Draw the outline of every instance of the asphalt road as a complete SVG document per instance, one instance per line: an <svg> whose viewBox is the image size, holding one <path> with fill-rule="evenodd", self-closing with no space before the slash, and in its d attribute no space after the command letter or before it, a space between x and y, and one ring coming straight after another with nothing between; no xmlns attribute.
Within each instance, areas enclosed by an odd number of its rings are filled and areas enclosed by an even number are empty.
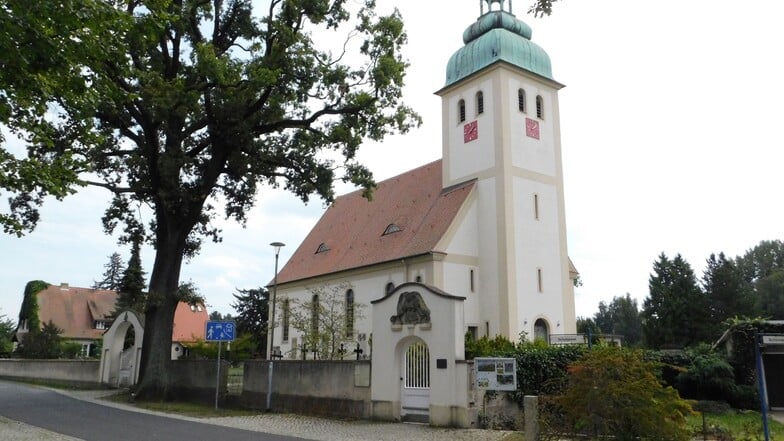
<svg viewBox="0 0 784 441"><path fill-rule="evenodd" d="M0 414L10 419L88 441L119 441L160 440L173 441L177 440L198 441L300 441L303 439L230 428L155 415L133 412L79 400L45 389L12 382L0 381Z"/></svg>

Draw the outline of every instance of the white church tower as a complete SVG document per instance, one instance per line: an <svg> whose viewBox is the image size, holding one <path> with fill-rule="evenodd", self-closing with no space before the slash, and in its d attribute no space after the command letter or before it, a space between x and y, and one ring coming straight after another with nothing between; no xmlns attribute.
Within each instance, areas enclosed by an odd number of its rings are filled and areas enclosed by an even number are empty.
<svg viewBox="0 0 784 441"><path fill-rule="evenodd" d="M564 86L553 79L549 57L544 50L531 41L531 28L511 14L511 0L506 10L504 0L480 0L480 17L463 34L464 46L454 53L447 66L446 85L436 93L442 98L443 126L443 188L473 179L477 181L478 229L479 304L477 308L466 308L466 325L478 335L504 335L515 341L522 331L530 338L575 332L574 279L577 274L567 254L558 97L558 90Z"/></svg>

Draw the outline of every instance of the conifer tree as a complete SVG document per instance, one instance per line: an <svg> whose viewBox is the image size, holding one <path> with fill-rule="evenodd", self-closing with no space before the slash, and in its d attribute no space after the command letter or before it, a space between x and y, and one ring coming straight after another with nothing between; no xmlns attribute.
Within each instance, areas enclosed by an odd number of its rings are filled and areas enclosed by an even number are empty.
<svg viewBox="0 0 784 441"><path fill-rule="evenodd" d="M694 344L710 340L708 328L709 320L707 300L698 285L692 267L678 254L671 261L663 252L654 264L654 271L649 280L650 295L645 299L642 313L644 338L647 345L653 349L670 348L681 348Z"/></svg>
<svg viewBox="0 0 784 441"><path fill-rule="evenodd" d="M142 267L140 253L140 244L138 240L133 243L130 259L127 267L124 272L118 288L118 298L116 310L129 308L139 312L143 312L146 298L145 287L146 289L145 273Z"/></svg>
<svg viewBox="0 0 784 441"><path fill-rule="evenodd" d="M92 288L96 289L100 289L118 291L120 287L123 276L123 262L119 253L115 252L109 256L109 261L104 266L105 270L100 281L94 281Z"/></svg>

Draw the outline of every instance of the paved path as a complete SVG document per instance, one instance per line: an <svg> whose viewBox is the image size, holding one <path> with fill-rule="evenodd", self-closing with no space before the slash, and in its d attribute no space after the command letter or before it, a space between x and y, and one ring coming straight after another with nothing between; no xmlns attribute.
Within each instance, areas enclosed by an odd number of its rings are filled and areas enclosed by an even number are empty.
<svg viewBox="0 0 784 441"><path fill-rule="evenodd" d="M254 432L254 440L268 439L272 440L291 439L279 437L263 438L259 432L311 440L330 441L403 441L411 440L436 441L499 441L509 432L483 430L443 429L420 425L358 421L343 421L287 414L261 414L252 416L234 417L197 418L166 414L136 408L128 405L102 400L101 397L114 391L53 391L32 388L50 394L57 392L64 399L74 398L85 404L107 408L113 408L130 413L160 417L164 415L168 418L190 424L197 423L224 431L232 429L241 429ZM32 440L73 441L93 439L98 440L116 440L112 435L104 432L97 438L69 437L18 422L24 420L15 416L10 419L0 416L0 439L25 441ZM8 383L0 381L0 395L5 399L14 391L1 389L17 383ZM63 408L50 408L51 413L63 412ZM0 415L8 416L0 403ZM64 400L59 406L74 407ZM181 439L177 437L161 438L171 440ZM224 440L229 438L219 437L211 440ZM83 422L84 427L89 427L90 422ZM202 434L207 433L207 428L198 432ZM59 431L56 427L44 426Z"/></svg>

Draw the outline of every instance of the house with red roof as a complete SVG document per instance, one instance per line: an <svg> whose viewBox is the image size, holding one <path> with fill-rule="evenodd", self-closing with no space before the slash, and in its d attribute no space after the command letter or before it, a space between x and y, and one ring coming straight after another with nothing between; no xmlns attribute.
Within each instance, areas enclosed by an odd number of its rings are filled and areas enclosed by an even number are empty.
<svg viewBox="0 0 784 441"><path fill-rule="evenodd" d="M567 254L567 246L558 91L564 86L554 80L548 54L531 40L531 27L516 18L502 0L484 0L480 17L463 32L463 45L448 61L445 84L436 92L442 102L442 158L378 183L371 199L362 198L362 190L337 197L277 274L274 340L268 343L272 351L288 358L303 358L303 330L292 327L293 308L319 303L318 287L341 287L346 320L342 343L350 348L359 345L368 356L373 322L397 320L374 316L370 307L361 320L352 313L359 304L369 306L404 285L408 291L417 282L427 291L463 299L462 330L475 338L501 335L515 341L521 337L549 340L550 335L576 333L574 285L578 275ZM400 303L423 304L410 296Z"/></svg>
<svg viewBox="0 0 784 441"><path fill-rule="evenodd" d="M35 301L37 305L37 320L41 325L50 321L62 331L60 335L63 339L81 344L83 356L94 356L98 341L102 339L105 332L111 326L118 296L115 291L89 288L72 287L65 283L58 285L51 285L35 294ZM185 352L184 344L204 339L208 312L204 305L189 305L181 302L176 309L172 337L172 359L178 358ZM22 344L29 330L32 317L20 315L15 339Z"/></svg>

